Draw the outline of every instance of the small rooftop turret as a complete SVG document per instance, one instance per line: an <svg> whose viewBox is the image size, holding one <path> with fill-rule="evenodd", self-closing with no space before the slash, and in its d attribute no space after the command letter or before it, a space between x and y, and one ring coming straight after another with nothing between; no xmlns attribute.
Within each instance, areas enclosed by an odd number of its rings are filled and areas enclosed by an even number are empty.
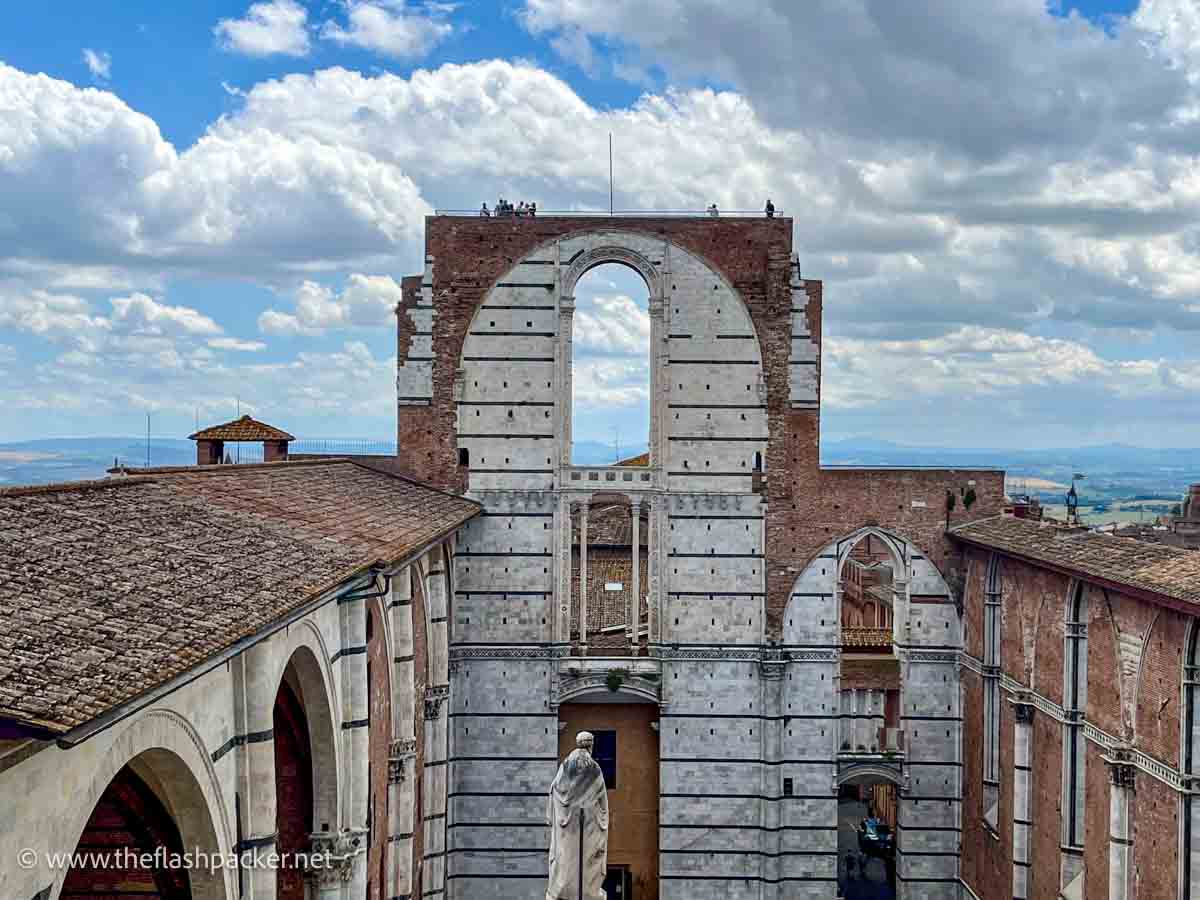
<svg viewBox="0 0 1200 900"><path fill-rule="evenodd" d="M263 442L263 460L267 462L287 460L289 442L295 439L293 435L254 419L247 414L237 419L203 429L192 434L189 438L197 442L197 465L216 465L223 461L225 442Z"/></svg>

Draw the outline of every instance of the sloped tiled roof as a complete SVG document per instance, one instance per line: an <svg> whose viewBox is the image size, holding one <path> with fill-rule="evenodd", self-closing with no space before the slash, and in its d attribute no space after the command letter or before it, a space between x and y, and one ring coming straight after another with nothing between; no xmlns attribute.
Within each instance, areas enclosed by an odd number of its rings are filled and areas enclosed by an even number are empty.
<svg viewBox="0 0 1200 900"><path fill-rule="evenodd" d="M398 561L446 535L480 511L476 503L403 478L335 459L329 461L150 470L150 476L0 490L0 685L0 716L59 734L80 726L185 672L298 609L374 564Z"/></svg>
<svg viewBox="0 0 1200 900"><path fill-rule="evenodd" d="M959 526L949 532L954 538L970 544L995 550L1136 592L1158 595L1171 600L1200 605L1200 551L1185 550L1152 543L999 515Z"/></svg>
<svg viewBox="0 0 1200 900"><path fill-rule="evenodd" d="M619 461L613 464L619 467L648 467L650 463L650 455L648 451L638 455Z"/></svg>
<svg viewBox="0 0 1200 900"><path fill-rule="evenodd" d="M248 415L244 415L237 419L200 430L189 436L190 440L218 440L234 442L280 441L291 441L296 439L291 434L254 419Z"/></svg>

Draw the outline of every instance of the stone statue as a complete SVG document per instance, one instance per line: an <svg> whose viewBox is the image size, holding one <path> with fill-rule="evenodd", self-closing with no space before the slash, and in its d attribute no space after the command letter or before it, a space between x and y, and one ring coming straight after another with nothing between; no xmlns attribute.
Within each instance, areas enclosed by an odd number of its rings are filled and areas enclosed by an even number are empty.
<svg viewBox="0 0 1200 900"><path fill-rule="evenodd" d="M591 754L595 736L585 730L576 736L577 747L562 763L550 789L546 819L550 825L549 876L546 900L606 900L603 884L606 875L609 818L607 794L603 773Z"/></svg>

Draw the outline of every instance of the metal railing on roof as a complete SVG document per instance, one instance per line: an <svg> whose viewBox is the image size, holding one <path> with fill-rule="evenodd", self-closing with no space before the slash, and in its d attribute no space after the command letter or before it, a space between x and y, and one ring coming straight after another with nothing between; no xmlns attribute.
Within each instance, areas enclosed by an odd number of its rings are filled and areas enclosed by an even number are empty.
<svg viewBox="0 0 1200 900"><path fill-rule="evenodd" d="M659 210L653 209L633 210L543 210L539 208L533 217L526 214L518 216L512 213L498 214L493 210L489 209L490 216L480 216L480 209L434 209L434 216L474 217L499 219L556 217L639 218L685 217L708 218L782 218L783 212L777 208L770 217L762 210L720 210L718 216L714 217L706 210Z"/></svg>

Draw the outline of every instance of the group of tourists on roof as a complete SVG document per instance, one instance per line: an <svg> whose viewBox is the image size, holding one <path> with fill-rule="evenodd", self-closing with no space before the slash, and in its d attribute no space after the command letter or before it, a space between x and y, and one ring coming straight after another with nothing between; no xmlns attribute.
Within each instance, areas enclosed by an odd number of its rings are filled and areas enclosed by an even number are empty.
<svg viewBox="0 0 1200 900"><path fill-rule="evenodd" d="M521 201L515 206L501 196L496 203L494 215L498 217L506 217L510 216L521 217L536 217L537 206L535 202L528 203ZM484 201L479 212L480 217L491 217L493 213Z"/></svg>

